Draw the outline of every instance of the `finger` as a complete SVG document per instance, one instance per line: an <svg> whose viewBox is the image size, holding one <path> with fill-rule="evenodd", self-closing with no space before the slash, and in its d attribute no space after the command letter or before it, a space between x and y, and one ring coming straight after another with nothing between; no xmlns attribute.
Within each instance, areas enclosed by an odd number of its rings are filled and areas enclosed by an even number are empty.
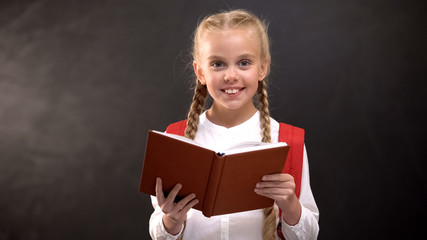
<svg viewBox="0 0 427 240"><path fill-rule="evenodd" d="M266 182L259 182L256 184L256 188L295 188L295 183L292 181L268 181Z"/></svg>
<svg viewBox="0 0 427 240"><path fill-rule="evenodd" d="M254 190L257 194L265 196L270 195L286 196L294 194L294 190L293 189L289 189L271 188L265 188L261 189L256 189Z"/></svg>
<svg viewBox="0 0 427 240"><path fill-rule="evenodd" d="M168 196L167 197L166 202L167 202L172 204L174 201L178 193L181 189L182 188L182 184L179 183L178 182L170 192Z"/></svg>
<svg viewBox="0 0 427 240"><path fill-rule="evenodd" d="M158 201L159 205L163 203L165 198L164 199L164 194L162 188L162 181L160 177L157 177L156 180L156 187L155 189L157 201Z"/></svg>
<svg viewBox="0 0 427 240"><path fill-rule="evenodd" d="M183 208L192 200L197 196L193 193L191 193L181 200L176 204L176 210L177 212L181 210Z"/></svg>
<svg viewBox="0 0 427 240"><path fill-rule="evenodd" d="M283 195L267 194L259 194L259 195L264 197L269 198L275 201L280 201L288 199L293 195Z"/></svg>
<svg viewBox="0 0 427 240"><path fill-rule="evenodd" d="M180 212L184 214L185 214L192 208L197 204L199 203L199 200L197 199L193 199L192 201L187 204L186 204L184 208L182 208Z"/></svg>
<svg viewBox="0 0 427 240"><path fill-rule="evenodd" d="M262 181L292 181L295 179L291 176L293 175L282 173L278 173L274 174L265 175L262 177Z"/></svg>

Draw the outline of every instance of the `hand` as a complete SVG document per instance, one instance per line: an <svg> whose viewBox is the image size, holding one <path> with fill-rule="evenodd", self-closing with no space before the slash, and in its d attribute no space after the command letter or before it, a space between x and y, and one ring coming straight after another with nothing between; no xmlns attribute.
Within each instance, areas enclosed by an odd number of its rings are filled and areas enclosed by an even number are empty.
<svg viewBox="0 0 427 240"><path fill-rule="evenodd" d="M182 187L182 185L178 183L174 187L169 194L167 198L165 198L162 187L162 182L161 178L156 178L156 196L158 203L164 214L163 219L163 223L165 228L170 234L175 235L179 233L181 229L182 225L185 221L187 217L187 212L199 202L196 198L195 200L196 195L193 193L190 194L177 203L173 203L175 198Z"/></svg>
<svg viewBox="0 0 427 240"><path fill-rule="evenodd" d="M283 219L290 225L294 225L298 223L301 215L301 206L298 199L295 194L295 182L293 177L289 174L280 173L274 174L266 175L262 177L263 182L258 182L254 191L258 194L275 200L277 205L282 211L283 215Z"/></svg>

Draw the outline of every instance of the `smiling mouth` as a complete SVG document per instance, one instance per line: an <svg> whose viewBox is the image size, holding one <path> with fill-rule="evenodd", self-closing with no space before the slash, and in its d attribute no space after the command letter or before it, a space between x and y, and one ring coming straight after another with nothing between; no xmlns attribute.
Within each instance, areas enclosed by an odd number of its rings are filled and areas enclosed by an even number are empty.
<svg viewBox="0 0 427 240"><path fill-rule="evenodd" d="M221 90L227 94L236 94L244 89L244 88L237 89L236 88L232 89L227 89Z"/></svg>

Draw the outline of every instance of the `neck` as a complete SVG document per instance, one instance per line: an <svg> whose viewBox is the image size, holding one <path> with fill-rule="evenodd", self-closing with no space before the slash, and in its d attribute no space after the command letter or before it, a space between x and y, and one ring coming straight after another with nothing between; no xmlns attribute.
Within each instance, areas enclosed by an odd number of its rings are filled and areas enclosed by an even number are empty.
<svg viewBox="0 0 427 240"><path fill-rule="evenodd" d="M244 108L236 109L227 109L219 106L214 102L212 106L206 113L206 117L213 123L224 127L229 128L239 125L251 118L255 114L257 110L253 104L251 104Z"/></svg>

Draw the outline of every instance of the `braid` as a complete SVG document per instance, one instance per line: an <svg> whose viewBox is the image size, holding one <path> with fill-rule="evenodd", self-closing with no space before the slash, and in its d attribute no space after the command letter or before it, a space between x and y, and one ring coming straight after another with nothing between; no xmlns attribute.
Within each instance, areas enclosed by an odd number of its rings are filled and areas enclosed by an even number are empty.
<svg viewBox="0 0 427 240"><path fill-rule="evenodd" d="M205 102L207 94L207 90L206 85L201 84L199 80L197 80L194 92L193 100L187 118L187 125L185 131L185 137L189 138L194 140L197 130L199 121L199 117L202 112L204 109Z"/></svg>
<svg viewBox="0 0 427 240"><path fill-rule="evenodd" d="M186 222L185 220L183 229L181 233L178 237L177 240L182 240L183 238L184 233L186 226Z"/></svg>
<svg viewBox="0 0 427 240"><path fill-rule="evenodd" d="M271 142L271 137L270 116L268 98L267 87L266 80L264 80L259 82L258 87L258 108L260 112L260 122L262 138L262 142ZM264 208L264 216L263 239L265 240L274 240L276 235L276 212L274 207Z"/></svg>
<svg viewBox="0 0 427 240"><path fill-rule="evenodd" d="M258 98L259 96L258 106L260 113L260 121L262 137L262 142L271 142L271 137L270 130L271 132L270 123L270 114L269 109L268 96L266 82L265 80L259 82L258 87Z"/></svg>
<svg viewBox="0 0 427 240"><path fill-rule="evenodd" d="M264 219L263 236L263 240L272 240L276 239L276 212L274 208L275 207L269 207L264 209L263 208L264 215Z"/></svg>
<svg viewBox="0 0 427 240"><path fill-rule="evenodd" d="M204 109L205 102L207 95L207 89L206 85L201 84L199 80L197 80L196 85L194 89L194 94L192 103L190 107L190 110L187 117L187 125L185 131L185 137L195 140L194 139L198 128L199 118L200 115ZM186 227L186 220L184 223L184 228L181 234L177 239L178 240L182 240L183 238L184 231Z"/></svg>

